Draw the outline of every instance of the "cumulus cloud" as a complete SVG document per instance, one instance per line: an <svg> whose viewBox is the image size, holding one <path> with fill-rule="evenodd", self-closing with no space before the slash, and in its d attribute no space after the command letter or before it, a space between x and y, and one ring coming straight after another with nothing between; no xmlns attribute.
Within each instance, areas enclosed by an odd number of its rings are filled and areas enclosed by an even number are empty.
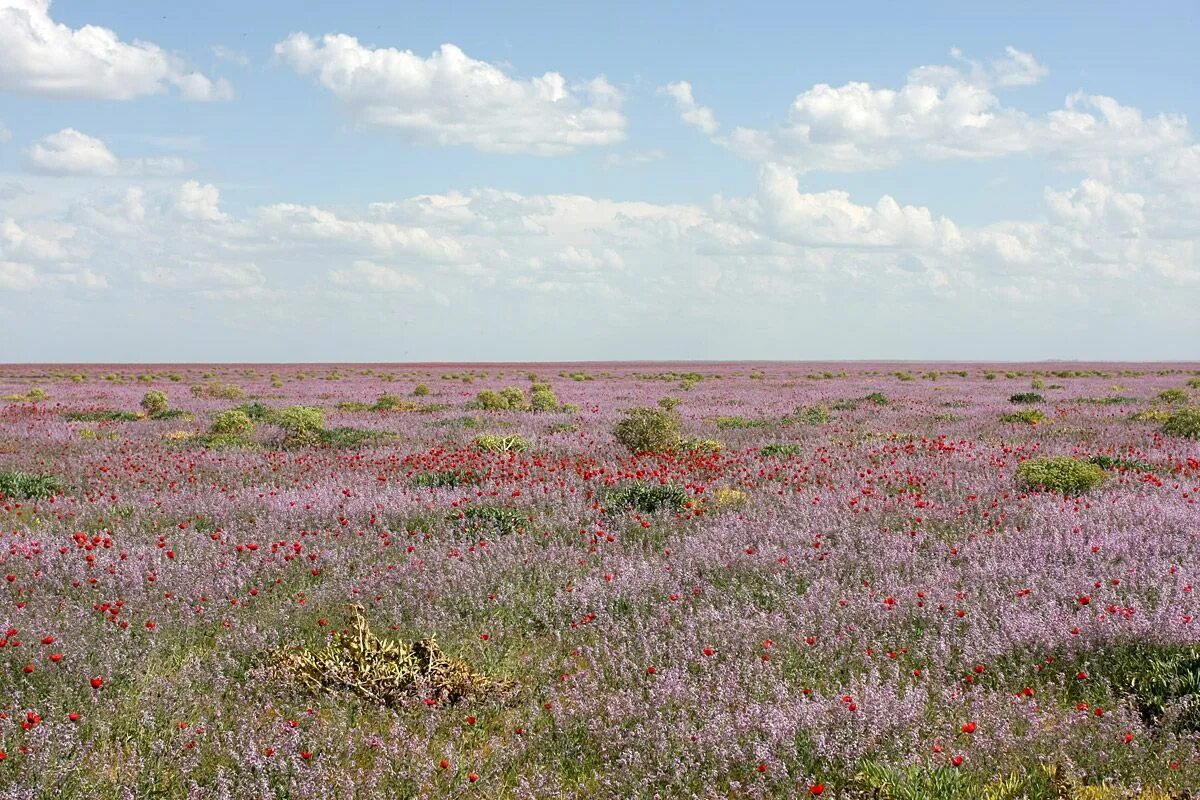
<svg viewBox="0 0 1200 800"><path fill-rule="evenodd" d="M201 184L195 180L186 182L180 187L176 207L183 216L189 219L212 222L222 221L228 218L219 208L220 195L217 187L211 184Z"/></svg>
<svg viewBox="0 0 1200 800"><path fill-rule="evenodd" d="M275 54L301 74L311 74L364 124L393 129L415 141L441 145L467 145L483 151L551 156L569 153L583 147L612 145L625 139L626 120L621 110L622 93L602 76L572 86L556 71L525 80L515 78L496 65L471 58L453 44L444 44L428 58L392 48L369 48L349 35L329 34L317 41L304 33L294 33L275 46Z"/></svg>
<svg viewBox="0 0 1200 800"><path fill-rule="evenodd" d="M140 175L172 175L186 170L189 165L185 160L177 157L160 157L129 159L119 159L102 140L68 127L45 137L32 145L26 152L27 162L33 170L50 174L108 176L121 174Z"/></svg>
<svg viewBox="0 0 1200 800"><path fill-rule="evenodd" d="M915 160L984 159L1021 154L1042 156L1101 175L1111 171L1118 160L1141 156L1180 146L1188 141L1187 121L1182 115L1164 114L1148 117L1108 96L1078 92L1068 97L1062 107L1038 117L1002 102L995 90L1034 84L1048 72L1032 55L1009 46L1002 57L986 62L971 61L956 50L951 52L958 65L924 66L911 70L900 88L882 88L860 81L837 86L817 84L796 96L783 123L772 129L738 128L720 135L711 111L695 102L690 85L682 81L665 88L674 99L684 121L713 136L716 141L751 160L786 164L799 170L854 171L880 169Z"/></svg>
<svg viewBox="0 0 1200 800"><path fill-rule="evenodd" d="M693 96L693 91L690 83L686 81L680 81L661 86L660 91L672 97L683 120L710 135L716 133L719 127L712 110L707 107L697 104Z"/></svg>
<svg viewBox="0 0 1200 800"><path fill-rule="evenodd" d="M50 0L0 0L0 90L40 95L125 100L166 91L173 86L186 100L201 101L227 100L232 97L232 88L226 80L214 80L201 73L189 70L180 59L169 54L151 42L123 42L113 30L93 25L73 29L50 18Z"/></svg>

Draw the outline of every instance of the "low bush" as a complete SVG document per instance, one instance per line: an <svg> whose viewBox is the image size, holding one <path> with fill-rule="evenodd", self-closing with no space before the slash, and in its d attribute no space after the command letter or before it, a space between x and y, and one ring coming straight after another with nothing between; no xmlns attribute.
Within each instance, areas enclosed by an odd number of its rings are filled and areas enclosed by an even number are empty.
<svg viewBox="0 0 1200 800"><path fill-rule="evenodd" d="M662 409L643 407L635 407L625 410L623 419L614 426L613 435L619 443L634 453L643 452L663 452L671 449L680 441L679 419L672 413Z"/></svg>
<svg viewBox="0 0 1200 800"><path fill-rule="evenodd" d="M452 488L466 484L477 484L480 480L475 474L456 470L442 470L417 473L410 477L408 483L412 488Z"/></svg>
<svg viewBox="0 0 1200 800"><path fill-rule="evenodd" d="M528 449L529 443L526 439L518 435L482 434L474 439L473 443L476 448L486 452L499 453L520 452Z"/></svg>
<svg viewBox="0 0 1200 800"><path fill-rule="evenodd" d="M158 390L153 390L146 393L140 402L140 406L149 416L154 417L165 413L169 408L169 400L168 396L164 391Z"/></svg>
<svg viewBox="0 0 1200 800"><path fill-rule="evenodd" d="M1146 462L1128 459L1118 458L1102 455L1097 455L1089 458L1088 462L1094 464L1102 469L1109 470L1115 469L1122 470L1148 472L1153 471L1154 466Z"/></svg>
<svg viewBox="0 0 1200 800"><path fill-rule="evenodd" d="M1042 395L1034 392L1015 393L1009 397L1009 402L1015 404L1035 404L1042 403L1046 400Z"/></svg>
<svg viewBox="0 0 1200 800"><path fill-rule="evenodd" d="M520 509L509 506L468 506L448 515L447 521L464 523L473 528L487 528L506 535L523 532L530 524L528 513Z"/></svg>
<svg viewBox="0 0 1200 800"><path fill-rule="evenodd" d="M1200 439L1200 407L1177 410L1164 420L1161 431L1165 434L1171 436L1189 439Z"/></svg>
<svg viewBox="0 0 1200 800"><path fill-rule="evenodd" d="M721 451L724 447L723 443L715 439L696 439L686 438L678 441L676 448L683 451L700 452L704 452L709 453Z"/></svg>
<svg viewBox="0 0 1200 800"><path fill-rule="evenodd" d="M105 422L134 421L140 418L135 412L111 410L92 410L88 411L68 411L63 413L63 419L72 422Z"/></svg>
<svg viewBox="0 0 1200 800"><path fill-rule="evenodd" d="M193 395L199 398L234 400L238 400L243 398L245 394L242 388L233 384L215 382L195 385L190 388Z"/></svg>
<svg viewBox="0 0 1200 800"><path fill-rule="evenodd" d="M1157 401L1170 405L1186 405L1189 401L1189 395L1186 390L1178 388L1172 388L1160 392L1157 396Z"/></svg>
<svg viewBox="0 0 1200 800"><path fill-rule="evenodd" d="M530 405L533 411L540 412L550 412L559 410L559 403L557 398L550 386L545 384L535 384L531 390L530 401Z"/></svg>
<svg viewBox="0 0 1200 800"><path fill-rule="evenodd" d="M768 422L764 420L753 420L737 416L718 416L715 420L716 427L719 429L750 429L764 427Z"/></svg>
<svg viewBox="0 0 1200 800"><path fill-rule="evenodd" d="M1018 411L1001 414L999 420L1004 423L1035 424L1043 422L1047 419L1046 415L1039 409L1029 409Z"/></svg>
<svg viewBox="0 0 1200 800"><path fill-rule="evenodd" d="M765 457L787 457L801 454L805 450L800 444L782 443L773 443L767 445L760 449L759 454Z"/></svg>
<svg viewBox="0 0 1200 800"><path fill-rule="evenodd" d="M422 383L417 385L413 390L412 395L419 397L427 396L431 393L428 385Z"/></svg>
<svg viewBox="0 0 1200 800"><path fill-rule="evenodd" d="M1017 475L1020 483L1027 489L1047 489L1065 494L1080 494L1096 487L1103 483L1106 478L1104 470L1098 465L1066 456L1032 459L1022 462L1017 469Z"/></svg>
<svg viewBox="0 0 1200 800"><path fill-rule="evenodd" d="M809 425L820 425L829 422L831 419L830 409L823 404L819 404L805 408L797 408L793 413L790 419L797 423Z"/></svg>
<svg viewBox="0 0 1200 800"><path fill-rule="evenodd" d="M320 408L309 406L290 406L270 415L269 421L283 429L285 433L281 444L286 448L292 448L321 445L325 422L324 413Z"/></svg>
<svg viewBox="0 0 1200 800"><path fill-rule="evenodd" d="M884 394L880 392L873 392L862 399L865 401L880 406L884 406L888 404L888 400Z"/></svg>
<svg viewBox="0 0 1200 800"><path fill-rule="evenodd" d="M639 481L633 481L622 485L609 492L604 501L605 507L610 511L622 511L631 510L646 514L652 514L662 510L667 510L673 513L681 513L685 508L690 498L686 490L676 484L650 484Z"/></svg>
<svg viewBox="0 0 1200 800"><path fill-rule="evenodd" d="M245 437L254 431L254 423L247 414L237 409L229 409L219 413L214 417L209 431L214 435L223 436Z"/></svg>
<svg viewBox="0 0 1200 800"><path fill-rule="evenodd" d="M66 490L58 477L44 473L30 473L19 471L0 471L0 495L6 499L29 500L47 499Z"/></svg>

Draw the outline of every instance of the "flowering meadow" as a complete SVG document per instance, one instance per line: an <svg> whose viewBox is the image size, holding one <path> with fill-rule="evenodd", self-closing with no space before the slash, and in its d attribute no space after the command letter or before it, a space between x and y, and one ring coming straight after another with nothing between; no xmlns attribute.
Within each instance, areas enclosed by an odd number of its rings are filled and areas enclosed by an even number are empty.
<svg viewBox="0 0 1200 800"><path fill-rule="evenodd" d="M1192 798L1200 782L1200 364L617 364L570 365L0 366L0 796L7 798L1120 798Z"/></svg>

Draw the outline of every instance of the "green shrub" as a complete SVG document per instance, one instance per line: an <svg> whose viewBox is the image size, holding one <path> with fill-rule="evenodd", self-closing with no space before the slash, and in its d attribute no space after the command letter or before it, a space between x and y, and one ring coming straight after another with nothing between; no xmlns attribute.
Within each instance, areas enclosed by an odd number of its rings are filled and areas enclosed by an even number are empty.
<svg viewBox="0 0 1200 800"><path fill-rule="evenodd" d="M246 413L237 409L229 409L216 414L210 428L210 432L215 435L242 437L248 436L254 430L254 423Z"/></svg>
<svg viewBox="0 0 1200 800"><path fill-rule="evenodd" d="M767 445L760 449L759 454L765 457L787 457L800 454L805 450L800 444L782 443L774 443Z"/></svg>
<svg viewBox="0 0 1200 800"><path fill-rule="evenodd" d="M720 429L749 429L762 427L768 424L763 420L754 420L748 419L738 416L718 416L715 421L716 427Z"/></svg>
<svg viewBox="0 0 1200 800"><path fill-rule="evenodd" d="M416 409L416 404L397 395L383 394L377 400L371 409L377 411L410 411Z"/></svg>
<svg viewBox="0 0 1200 800"><path fill-rule="evenodd" d="M475 484L479 483L479 478L472 473L455 470L442 470L438 471L423 472L415 474L409 478L409 485L414 488L451 488L466 484Z"/></svg>
<svg viewBox="0 0 1200 800"><path fill-rule="evenodd" d="M59 493L64 492L65 488L58 477L43 473L28 473L20 471L0 471L0 495L7 499L32 500L47 499Z"/></svg>
<svg viewBox="0 0 1200 800"><path fill-rule="evenodd" d="M31 388L26 396L26 399L31 402L43 402L49 399L49 394L39 387L35 386Z"/></svg>
<svg viewBox="0 0 1200 800"><path fill-rule="evenodd" d="M676 514L683 511L690 498L683 488L674 484L648 484L639 480L624 484L609 492L604 501L604 505L609 511L624 510L632 510L648 515L664 509Z"/></svg>
<svg viewBox="0 0 1200 800"><path fill-rule="evenodd" d="M1095 464L1064 456L1056 457L1031 459L1021 463L1017 469L1017 475L1020 483L1027 489L1036 489L1043 488L1066 494L1077 494L1085 492L1102 484L1106 477L1103 469Z"/></svg>
<svg viewBox="0 0 1200 800"><path fill-rule="evenodd" d="M1032 404L1043 403L1045 399L1042 395L1034 392L1026 392L1013 394L1009 398L1010 403L1017 404Z"/></svg>
<svg viewBox="0 0 1200 800"><path fill-rule="evenodd" d="M529 441L518 435L483 434L475 438L473 442L476 448L488 452L498 453L521 452L529 448Z"/></svg>
<svg viewBox="0 0 1200 800"><path fill-rule="evenodd" d="M1034 377L1031 382L1031 388L1034 390L1043 390L1047 388L1045 382L1040 378Z"/></svg>
<svg viewBox="0 0 1200 800"><path fill-rule="evenodd" d="M668 411L673 411L678 406L680 402L679 398L667 396L660 399L657 403L659 407Z"/></svg>
<svg viewBox="0 0 1200 800"><path fill-rule="evenodd" d="M865 402L869 402L879 406L884 406L888 404L888 401L884 394L880 392L874 392L867 395L864 399Z"/></svg>
<svg viewBox="0 0 1200 800"><path fill-rule="evenodd" d="M138 415L132 412L112 410L92 410L90 411L68 411L63 413L63 419L72 422L105 422L134 421L138 419Z"/></svg>
<svg viewBox="0 0 1200 800"><path fill-rule="evenodd" d="M1029 409L1018 411L1001 414L999 420L1004 423L1036 424L1043 422L1047 419L1046 415L1039 409Z"/></svg>
<svg viewBox="0 0 1200 800"><path fill-rule="evenodd" d="M1200 377L1193 377L1187 381L1187 387L1195 389L1200 389Z"/></svg>
<svg viewBox="0 0 1200 800"><path fill-rule="evenodd" d="M1150 472L1154 469L1153 465L1146 462L1128 459L1116 458L1104 455L1097 455L1089 458L1088 462L1094 464L1102 469L1109 470L1115 469L1146 472Z"/></svg>
<svg viewBox="0 0 1200 800"><path fill-rule="evenodd" d="M1170 415L1163 423L1161 431L1166 435L1190 439L1200 439L1200 407L1178 410Z"/></svg>
<svg viewBox="0 0 1200 800"><path fill-rule="evenodd" d="M507 408L511 410L526 410L530 407L525 397L523 390L518 387L506 387L498 393L505 403Z"/></svg>
<svg viewBox="0 0 1200 800"><path fill-rule="evenodd" d="M1157 395L1157 399L1161 402L1170 405L1186 405L1189 400L1189 396L1186 390L1178 388L1172 388L1163 391Z"/></svg>
<svg viewBox="0 0 1200 800"><path fill-rule="evenodd" d="M616 424L613 430L613 434L617 441L632 452L660 452L669 450L677 444L680 438L679 421L673 413L661 409L642 407L635 407L625 410L623 419Z"/></svg>
<svg viewBox="0 0 1200 800"><path fill-rule="evenodd" d="M829 408L823 404L819 404L805 408L797 408L793 414L791 419L798 423L812 425L817 425L824 424L830 421L831 417Z"/></svg>
<svg viewBox="0 0 1200 800"><path fill-rule="evenodd" d="M309 443L321 445L333 448L355 448L374 443L392 436L388 433L351 427L340 427L331 429L321 429L315 435L307 434L300 439L294 440L290 446L302 446Z"/></svg>
<svg viewBox="0 0 1200 800"><path fill-rule="evenodd" d="M244 398L244 392L241 387L231 384L215 382L191 386L191 393L198 398L237 400Z"/></svg>
<svg viewBox="0 0 1200 800"><path fill-rule="evenodd" d="M166 412L169 407L169 399L167 394L160 390L153 390L146 393L140 402L140 406L148 415L153 416Z"/></svg>
<svg viewBox="0 0 1200 800"><path fill-rule="evenodd" d="M509 406L507 400L498 393L492 390L483 390L477 394L476 398L470 406L477 409L488 411L507 410Z"/></svg>
<svg viewBox="0 0 1200 800"><path fill-rule="evenodd" d="M423 383L417 385L412 392L413 396L423 397L424 396L428 396L430 392L429 386Z"/></svg>
<svg viewBox="0 0 1200 800"><path fill-rule="evenodd" d="M713 439L680 439L676 447L681 450L685 451L704 452L713 453L721 450L725 447L720 441Z"/></svg>
<svg viewBox="0 0 1200 800"><path fill-rule="evenodd" d="M254 402L237 406L236 409L241 411L247 415L252 421L257 422L269 421L274 413L271 408L260 402Z"/></svg>
<svg viewBox="0 0 1200 800"><path fill-rule="evenodd" d="M549 412L558 410L559 406L558 399L549 385L541 384L535 384L531 391L530 404L533 411L540 412Z"/></svg>
<svg viewBox="0 0 1200 800"><path fill-rule="evenodd" d="M1166 409L1151 408L1132 414L1129 418L1134 421L1141 422L1166 423L1171 417L1172 413Z"/></svg>
<svg viewBox="0 0 1200 800"><path fill-rule="evenodd" d="M514 507L504 506L467 506L447 516L447 521L465 523L475 528L488 528L497 530L500 534L511 534L521 532L528 526L530 521L527 513Z"/></svg>
<svg viewBox="0 0 1200 800"><path fill-rule="evenodd" d="M324 414L320 408L308 406L290 406L272 415L270 420L285 430L283 443L285 447L301 447L319 444L325 423Z"/></svg>

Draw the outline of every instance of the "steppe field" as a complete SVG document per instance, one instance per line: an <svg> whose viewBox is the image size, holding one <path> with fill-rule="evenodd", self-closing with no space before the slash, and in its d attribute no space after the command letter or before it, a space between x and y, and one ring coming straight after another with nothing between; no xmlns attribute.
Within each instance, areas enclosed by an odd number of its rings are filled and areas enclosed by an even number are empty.
<svg viewBox="0 0 1200 800"><path fill-rule="evenodd" d="M337 365L69 365L0 367L0 788L3 798L906 798L1191 798L1200 784L1200 364L937 364L852 362Z"/></svg>

